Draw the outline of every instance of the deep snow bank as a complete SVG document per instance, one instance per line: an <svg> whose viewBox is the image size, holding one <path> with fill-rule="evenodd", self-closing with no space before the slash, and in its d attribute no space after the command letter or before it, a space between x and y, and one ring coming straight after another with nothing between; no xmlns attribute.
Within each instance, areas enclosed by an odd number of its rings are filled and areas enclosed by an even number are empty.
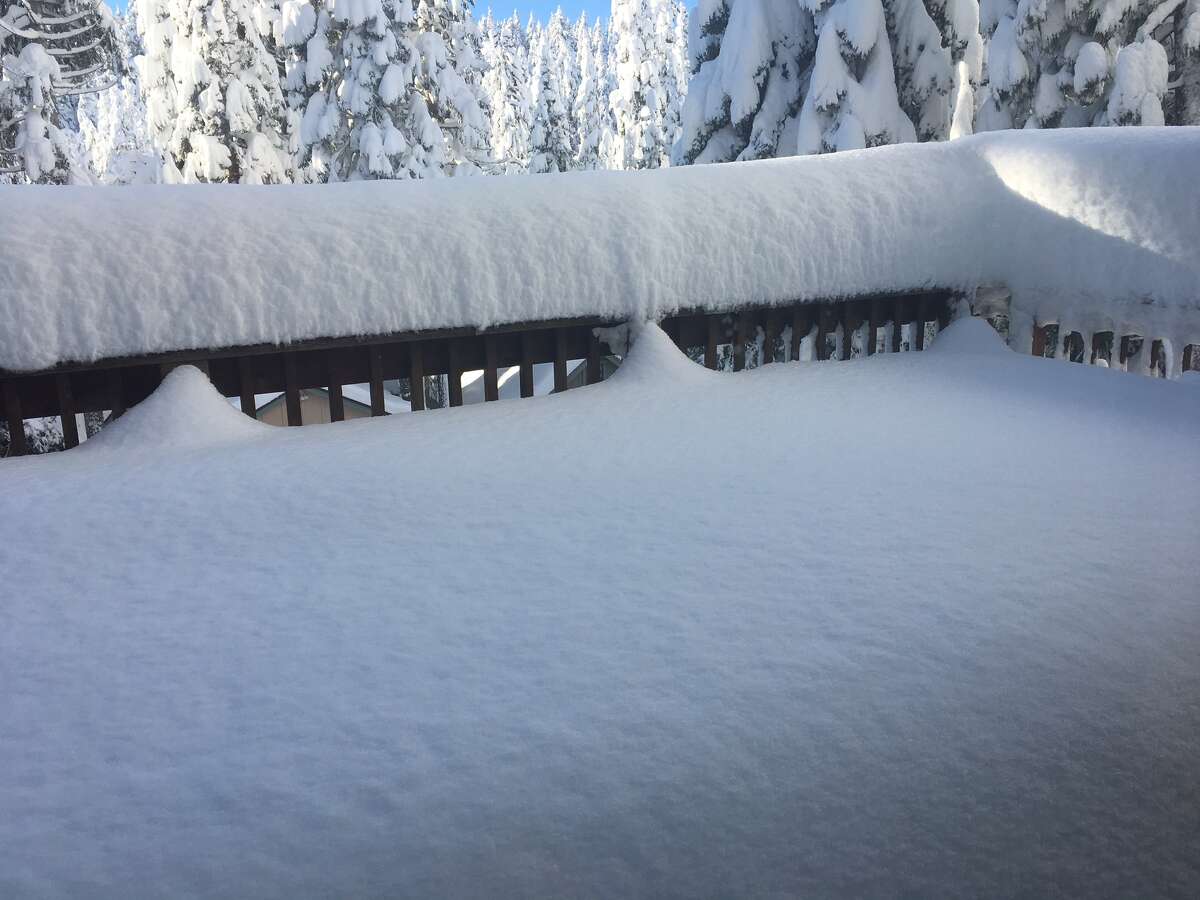
<svg viewBox="0 0 1200 900"><path fill-rule="evenodd" d="M1079 310L1110 323L1138 322L1167 337L1198 321L1200 184L1185 175L1200 165L1200 129L1137 128L987 134L946 144L908 145L828 156L636 173L596 173L517 178L282 187L0 188L6 220L23 223L0 243L0 368L24 370L115 355L589 315L652 320L683 306L726 308L932 286L969 291L984 283L1007 282L1025 312Z"/></svg>
<svg viewBox="0 0 1200 900"><path fill-rule="evenodd" d="M1200 390L986 349L977 324L962 321L937 338L955 352L881 355L848 363L776 365L725 377L688 365L656 328L644 332L617 378L561 395L309 428L281 429L199 453L160 448L152 460L71 452L0 464L0 521L21 523L0 539L0 897L421 897L1200 897L1195 815L1200 791L1200 561Z"/></svg>

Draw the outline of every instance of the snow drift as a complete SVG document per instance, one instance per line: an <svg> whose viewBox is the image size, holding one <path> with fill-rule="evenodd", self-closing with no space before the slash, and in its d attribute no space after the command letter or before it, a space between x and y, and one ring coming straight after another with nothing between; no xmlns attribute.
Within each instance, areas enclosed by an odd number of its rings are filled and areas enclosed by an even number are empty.
<svg viewBox="0 0 1200 900"><path fill-rule="evenodd" d="M592 173L507 179L272 187L1 188L0 203L8 220L26 223L0 244L0 369L25 370L119 355L597 315L617 320L655 319L685 306L718 309L933 287L971 292L980 284L1005 283L1025 315L1072 316L1093 329L1137 327L1182 341L1200 338L1200 186L1186 175L1200 165L1200 128L1002 132L942 144L906 145L826 156L634 173Z"/></svg>
<svg viewBox="0 0 1200 900"><path fill-rule="evenodd" d="M267 435L272 429L234 409L215 389L204 373L192 366L180 366L169 373L151 395L111 423L80 447L80 452L92 453L107 450L138 454L212 447Z"/></svg>
<svg viewBox="0 0 1200 900"><path fill-rule="evenodd" d="M979 322L960 321L935 339L947 352L879 355L842 364L779 364L725 377L688 363L655 326L644 330L613 380L550 397L268 433L195 453L161 446L143 458L70 452L0 464L0 521L17 524L0 539L0 898L623 897L1200 897L1195 815L1200 791L1200 560L1200 390L989 349Z"/></svg>

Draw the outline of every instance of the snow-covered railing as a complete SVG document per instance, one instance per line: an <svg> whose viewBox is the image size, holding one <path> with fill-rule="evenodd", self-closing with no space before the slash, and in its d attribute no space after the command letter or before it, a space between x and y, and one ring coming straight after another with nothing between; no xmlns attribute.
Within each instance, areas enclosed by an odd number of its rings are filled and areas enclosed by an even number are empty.
<svg viewBox="0 0 1200 900"><path fill-rule="evenodd" d="M463 374L481 370L485 402L499 399L500 373L516 368L522 398L534 395L534 366L552 364L554 391L568 390L570 365L578 361L585 385L603 380L603 355L624 350L605 344L612 327L623 323L597 316L479 329L449 329L358 338L319 339L280 346L271 344L113 358L85 364L65 364L35 373L0 372L0 409L11 434L11 456L26 451L23 420L58 416L66 448L80 443L76 415L95 411L117 416L149 395L171 368L187 363L203 369L220 393L239 400L244 413L256 416L256 395L276 393L284 395L288 425L302 425L301 392L315 387L327 390L330 422L345 417L343 385L368 384L372 415L385 415L385 381L408 379L411 410L426 409L426 390L410 388L445 375L449 406L463 405ZM704 366L736 370L768 363L806 359L848 359L855 355L923 349L928 335L950 321L953 298L948 292L923 292L915 294L742 309L732 313L692 310L666 317L661 324L674 341Z"/></svg>
<svg viewBox="0 0 1200 900"><path fill-rule="evenodd" d="M844 356L925 341L919 317L944 322L946 309L925 309L931 295L962 298L976 314L995 317L1013 348L1173 375L1195 365L1200 320L1200 184L1178 176L1200 161L1200 128L994 133L942 144L897 146L831 156L643 172L433 182L270 187L0 188L6 220L19 223L0 244L0 366L5 416L11 420L86 410L120 410L149 393L167 366L198 361L228 397L329 385L332 419L342 383L373 383L419 375L448 374L453 404L457 372L482 369L491 396L499 367L523 366L523 388L533 364L555 363L561 389L570 359L597 359L596 326L659 320L696 356L712 361L712 341L729 348L731 366L785 340L789 358Z"/></svg>
<svg viewBox="0 0 1200 900"><path fill-rule="evenodd" d="M57 417L67 449L80 443L76 415L93 412L117 416L155 390L167 372L182 363L200 367L223 395L239 399L243 413L257 415L257 395L282 394L288 425L303 425L301 392L315 387L326 391L329 422L345 418L344 385L368 384L372 416L385 415L385 382L408 379L410 409L425 410L428 380L446 377L449 407L464 404L463 375L481 370L484 402L499 400L502 374L516 369L521 398L534 396L534 366L552 364L554 391L565 391L572 385L571 366L578 362L583 385L602 381L604 356L625 351L616 344L622 322L600 316L484 328L445 329L358 338L317 339L284 345L266 344L199 351L189 350L64 365L33 373L0 372L0 416L8 421L11 456L26 452L23 420ZM660 324L673 341L698 363L713 369L739 370L777 362L843 360L883 353L919 351L955 316L969 313L970 300L950 291L927 291L777 306L744 307L731 312L687 310L663 318ZM1091 333L1087 342L1077 331L1059 335L1054 325L1037 324L1030 343L1013 347L1024 352L1122 368L1165 377L1173 367L1169 341L1138 334ZM1011 310L980 291L975 307L1003 329ZM1200 368L1200 344L1179 348L1182 370Z"/></svg>

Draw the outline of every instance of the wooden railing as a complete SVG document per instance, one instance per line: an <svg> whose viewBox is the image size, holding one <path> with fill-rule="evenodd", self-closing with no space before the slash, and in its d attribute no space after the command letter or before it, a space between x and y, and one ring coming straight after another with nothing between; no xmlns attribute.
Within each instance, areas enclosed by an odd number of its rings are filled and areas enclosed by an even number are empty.
<svg viewBox="0 0 1200 900"><path fill-rule="evenodd" d="M509 325L484 330L467 328L205 350L190 350L63 365L35 373L0 373L0 412L9 424L10 456L26 453L24 419L59 416L66 448L79 444L76 413L105 412L115 416L149 396L169 370L184 363L202 368L222 395L240 398L241 410L254 417L257 394L283 393L289 425L302 425L301 390L327 387L330 421L346 417L342 385L369 384L372 415L385 415L385 381L408 378L411 385L422 385L427 377L448 375L450 407L463 404L461 374L482 369L485 401L499 398L499 372L518 366L521 397L534 396L534 365L553 364L555 392L568 389L569 362L582 359L587 384L602 380L604 348L595 329L621 324L596 317ZM660 323L676 344L710 369L726 365L735 370L754 364L800 359L803 339L811 339L811 357L850 359L856 339L860 352L923 350L928 330L944 328L949 322L955 295L944 290L782 306L747 308L735 312L687 311L667 317ZM1046 327L1035 328L1032 353L1047 355ZM410 390L411 409L425 409L425 391ZM1122 362L1135 343L1130 336L1116 344ZM1185 369L1199 361L1189 346ZM1161 354L1161 342L1152 342L1151 354ZM904 342L901 326L909 326L909 341Z"/></svg>
<svg viewBox="0 0 1200 900"><path fill-rule="evenodd" d="M1118 335L1112 331L1093 332L1087 335L1077 331L1065 331L1056 323L1040 323L1034 327L1031 351L1033 355L1041 357L1055 357L1078 363L1103 364L1109 367L1125 370L1133 369L1157 377L1169 376L1165 341L1140 334ZM1181 370L1185 372L1200 369L1200 346L1190 344L1182 348Z"/></svg>

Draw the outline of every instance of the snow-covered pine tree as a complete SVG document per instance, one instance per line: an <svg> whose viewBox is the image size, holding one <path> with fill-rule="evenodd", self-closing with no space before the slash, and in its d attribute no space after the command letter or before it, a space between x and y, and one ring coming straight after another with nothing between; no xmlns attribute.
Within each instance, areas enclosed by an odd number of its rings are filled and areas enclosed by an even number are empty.
<svg viewBox="0 0 1200 900"><path fill-rule="evenodd" d="M485 59L488 65L482 83L490 115L490 144L494 171L506 174L528 171L530 156L530 119L529 60L520 21L515 13L499 25L492 24L487 31L488 44Z"/></svg>
<svg viewBox="0 0 1200 900"><path fill-rule="evenodd" d="M1174 80L1176 84L1169 123L1180 125L1200 125L1200 0L1187 0L1176 7L1172 29L1174 56Z"/></svg>
<svg viewBox="0 0 1200 900"><path fill-rule="evenodd" d="M289 180L290 161L284 129L284 105L280 88L277 61L267 47L260 29L264 21L252 0L170 0L170 70L173 90L174 124L164 149L184 182L279 183ZM162 110L155 109L153 123Z"/></svg>
<svg viewBox="0 0 1200 900"><path fill-rule="evenodd" d="M917 133L913 123L900 106L885 10L880 0L803 0L813 17L817 33L817 46L798 126L797 150L802 153L817 153L861 148L916 140Z"/></svg>
<svg viewBox="0 0 1200 900"><path fill-rule="evenodd" d="M483 101L480 83L483 72L473 15L473 0L415 0L415 30L414 41L420 60L415 86L426 105L426 114L433 126L442 132L443 153L437 169L425 174L466 174L480 171L479 164L488 159L489 124Z"/></svg>
<svg viewBox="0 0 1200 900"><path fill-rule="evenodd" d="M888 30L893 40L898 94L901 106L914 126L919 140L941 140L971 132L973 128L975 90L981 80L984 46L979 31L979 0L885 0Z"/></svg>
<svg viewBox="0 0 1200 900"><path fill-rule="evenodd" d="M137 23L137 5L131 5L124 14L116 18L117 47L125 64L114 85L104 91L82 97L77 110L80 133L92 170L102 184L125 184L149 182L159 178L162 163L153 146L147 124L149 116L139 81L139 71L134 61L143 54Z"/></svg>
<svg viewBox="0 0 1200 900"><path fill-rule="evenodd" d="M282 10L281 38L290 51L285 81L289 108L302 111L297 164L316 181L382 178L419 178L477 169L476 162L486 158L488 122L477 86L480 63L475 49L471 0L362 0L352 5L323 0L288 0Z"/></svg>
<svg viewBox="0 0 1200 900"><path fill-rule="evenodd" d="M173 0L130 0L129 9L133 14L141 44L141 53L135 59L137 74L146 108L147 126L153 145L162 152L169 147L175 126L177 106L175 83L172 71L172 50L175 39L175 24L172 17ZM164 175L170 175L169 180L178 180L178 172L172 163L164 166Z"/></svg>
<svg viewBox="0 0 1200 900"><path fill-rule="evenodd" d="M530 173L566 172L573 168L572 111L573 95L564 95L560 77L562 67L555 53L561 51L563 44L550 38L550 29L530 28L530 51L533 61L531 80L531 105L532 109Z"/></svg>
<svg viewBox="0 0 1200 900"><path fill-rule="evenodd" d="M1036 4L1023 0L982 0L981 25L987 41L986 83L976 125L981 129L1099 125L1162 124L1167 120L1163 103L1169 88L1170 59L1157 35L1165 37L1171 30L1163 27L1168 18L1185 9L1185 0L1042 0ZM1186 58L1186 40L1174 42L1177 58Z"/></svg>
<svg viewBox="0 0 1200 900"><path fill-rule="evenodd" d="M91 0L0 0L0 180L41 183L64 183L71 180L73 148L60 126L59 98L97 91L111 84L113 70L118 64L112 18L106 7Z"/></svg>
<svg viewBox="0 0 1200 900"><path fill-rule="evenodd" d="M675 0L659 4L659 21L657 27L659 39L658 47L662 57L660 67L660 80L663 85L664 100L663 127L666 157L670 157L671 149L678 140L681 130L683 105L687 90L688 73L687 26L688 19L687 6Z"/></svg>
<svg viewBox="0 0 1200 900"><path fill-rule="evenodd" d="M689 24L689 50L693 67L675 159L683 164L823 152L915 140L942 140L972 130L974 89L979 81L983 49L977 28L978 0L796 0L782 3L771 0L701 0Z"/></svg>
<svg viewBox="0 0 1200 900"><path fill-rule="evenodd" d="M666 121L673 75L667 47L675 32L671 13L672 0L613 0L610 27L610 40L612 49L613 85L609 100L615 138L609 149L608 166L619 169L656 168L668 163L670 148Z"/></svg>
<svg viewBox="0 0 1200 900"><path fill-rule="evenodd" d="M692 72L683 109L680 136L672 152L675 164L708 163L789 155L796 152L796 119L804 98L804 80L810 68L816 44L811 14L796 0L699 0L688 24L688 43Z"/></svg>
<svg viewBox="0 0 1200 900"><path fill-rule="evenodd" d="M600 149L607 143L611 143L611 129L608 104L609 88L605 34L598 20L591 28L587 27L586 17L581 17L575 33L580 77L573 108L573 119L575 130L576 166L581 169L596 169L604 167Z"/></svg>

